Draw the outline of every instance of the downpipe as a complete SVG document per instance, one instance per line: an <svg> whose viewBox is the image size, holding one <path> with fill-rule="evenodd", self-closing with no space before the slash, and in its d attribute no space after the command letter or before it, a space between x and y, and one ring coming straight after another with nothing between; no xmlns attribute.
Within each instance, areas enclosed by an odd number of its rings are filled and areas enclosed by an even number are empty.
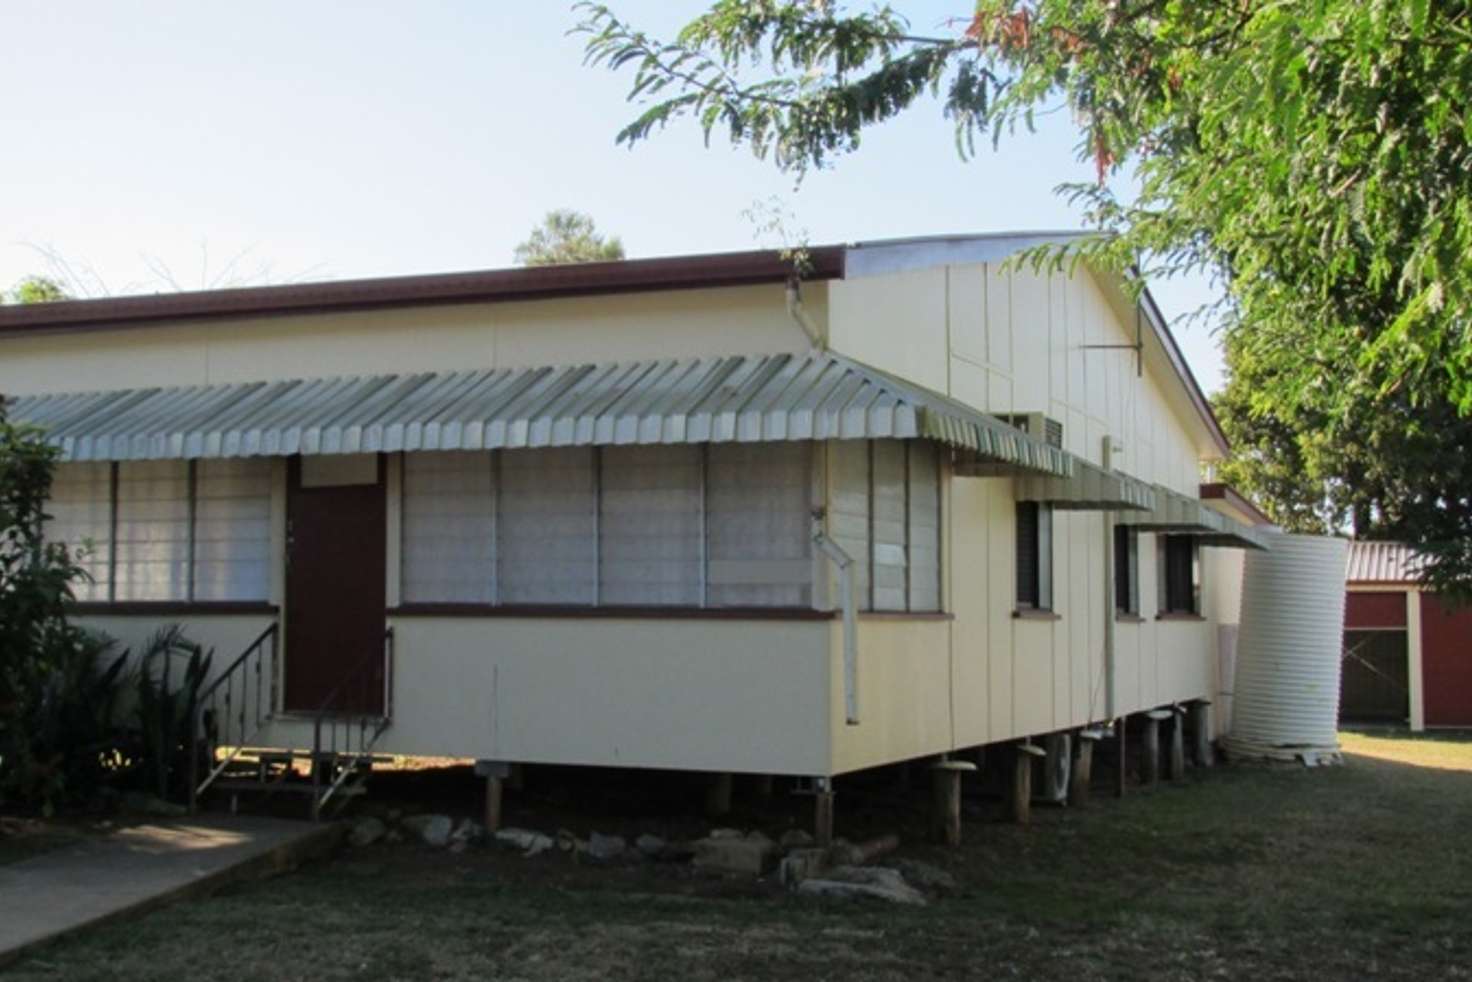
<svg viewBox="0 0 1472 982"><path fill-rule="evenodd" d="M795 277L788 281L786 288L786 304L789 315L805 333L814 348L821 349L825 346L822 330L803 306L799 281Z"/></svg>
<svg viewBox="0 0 1472 982"><path fill-rule="evenodd" d="M839 570L841 597L845 707L847 725L859 725L856 617L856 595L855 560L826 534L823 528L821 511L813 516L812 541L820 551Z"/></svg>

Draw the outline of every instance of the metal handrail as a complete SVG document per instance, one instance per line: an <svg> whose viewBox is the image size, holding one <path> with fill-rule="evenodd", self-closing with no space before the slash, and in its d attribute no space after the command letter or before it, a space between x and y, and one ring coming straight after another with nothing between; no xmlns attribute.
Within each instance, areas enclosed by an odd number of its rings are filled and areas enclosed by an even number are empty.
<svg viewBox="0 0 1472 982"><path fill-rule="evenodd" d="M389 625L385 630L383 651L360 660L327 696L314 714L312 759L313 819L319 818L322 808L337 792L353 773L352 766L341 767L323 789L323 768L329 761L336 762L345 757L361 761L391 723L394 655L394 629ZM383 672L382 712L376 716L370 713L340 712L337 705L356 686L361 686L368 671L378 666L381 660ZM328 742L322 738L325 724ZM341 748L338 742L340 732L343 738ZM356 749L353 743L356 728Z"/></svg>
<svg viewBox="0 0 1472 982"><path fill-rule="evenodd" d="M274 697L267 698L265 693L274 686L279 624L273 621L210 683L200 690L196 698L190 733L190 811L196 811L198 798L228 767L274 713ZM223 760L215 761L222 731L219 724L223 718L225 744L231 748ZM268 640L272 674L268 685L263 679L263 665ZM250 703L250 676L255 675L255 711L247 724ZM202 749L208 751L209 771L201 781L199 775ZM235 702L237 685L241 692L238 707ZM239 724L234 736L230 736L232 724ZM219 712L222 693L224 705L223 717Z"/></svg>

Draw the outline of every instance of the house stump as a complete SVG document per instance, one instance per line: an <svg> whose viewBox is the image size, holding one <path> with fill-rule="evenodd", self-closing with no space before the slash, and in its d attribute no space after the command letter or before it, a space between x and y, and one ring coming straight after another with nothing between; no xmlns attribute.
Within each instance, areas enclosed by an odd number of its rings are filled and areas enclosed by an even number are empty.
<svg viewBox="0 0 1472 982"><path fill-rule="evenodd" d="M933 808L932 824L934 837L937 841L953 847L961 845L961 779L963 774L976 771L976 765L967 761L941 760L932 766Z"/></svg>

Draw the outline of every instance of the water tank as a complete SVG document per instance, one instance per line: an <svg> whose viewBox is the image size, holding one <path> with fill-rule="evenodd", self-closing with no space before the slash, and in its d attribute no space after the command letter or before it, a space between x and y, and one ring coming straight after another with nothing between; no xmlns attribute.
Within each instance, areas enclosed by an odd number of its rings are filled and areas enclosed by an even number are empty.
<svg viewBox="0 0 1472 982"><path fill-rule="evenodd" d="M1338 761L1337 731L1347 554L1346 539L1272 532L1264 534L1268 551L1251 551L1244 564L1240 629L1237 645L1231 731L1224 742L1230 756L1324 763Z"/></svg>

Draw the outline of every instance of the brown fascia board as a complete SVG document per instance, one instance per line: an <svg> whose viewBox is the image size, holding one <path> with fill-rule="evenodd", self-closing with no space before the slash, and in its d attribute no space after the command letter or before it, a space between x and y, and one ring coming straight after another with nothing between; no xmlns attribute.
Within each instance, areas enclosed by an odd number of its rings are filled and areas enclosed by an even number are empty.
<svg viewBox="0 0 1472 982"><path fill-rule="evenodd" d="M169 321L268 316L399 307L544 299L559 297L721 287L784 282L793 276L793 263L776 251L757 251L548 266L119 297L0 306L0 335L151 325ZM803 279L816 280L843 278L846 250L841 245L809 249L810 266Z"/></svg>
<svg viewBox="0 0 1472 982"><path fill-rule="evenodd" d="M1204 500L1223 500L1231 506L1253 517L1255 524L1264 525L1272 524L1272 519L1248 499L1229 485L1219 483L1204 483L1199 486L1199 497Z"/></svg>

